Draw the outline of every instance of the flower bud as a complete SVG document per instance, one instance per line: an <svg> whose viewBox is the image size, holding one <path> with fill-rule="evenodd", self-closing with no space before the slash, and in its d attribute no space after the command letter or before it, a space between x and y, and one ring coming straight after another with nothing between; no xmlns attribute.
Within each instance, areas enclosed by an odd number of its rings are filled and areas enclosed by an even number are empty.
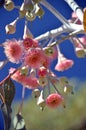
<svg viewBox="0 0 86 130"><path fill-rule="evenodd" d="M52 47L46 47L45 50L45 54L48 56L53 56L51 55L55 52L52 51L54 51Z"/></svg>
<svg viewBox="0 0 86 130"><path fill-rule="evenodd" d="M26 12L25 8L24 3L23 3L20 8L19 13L19 17L22 18L25 16Z"/></svg>
<svg viewBox="0 0 86 130"><path fill-rule="evenodd" d="M60 84L64 86L68 84L68 79L65 77L61 77L59 80Z"/></svg>
<svg viewBox="0 0 86 130"><path fill-rule="evenodd" d="M36 9L35 13L39 18L43 18L42 17L44 14L44 9L43 11L42 7L39 7L36 3Z"/></svg>
<svg viewBox="0 0 86 130"><path fill-rule="evenodd" d="M6 30L6 34L11 34L15 33L16 30L15 25L14 25L8 24L10 25L6 25L5 30Z"/></svg>
<svg viewBox="0 0 86 130"><path fill-rule="evenodd" d="M61 104L62 104L63 107L66 108L66 104L64 99L63 99Z"/></svg>
<svg viewBox="0 0 86 130"><path fill-rule="evenodd" d="M38 80L38 84L43 87L45 87L48 83L47 78L45 77L40 77Z"/></svg>
<svg viewBox="0 0 86 130"><path fill-rule="evenodd" d="M34 98L38 98L40 95L40 90L39 89L35 89L32 91L32 95Z"/></svg>
<svg viewBox="0 0 86 130"><path fill-rule="evenodd" d="M77 57L81 58L85 57L85 53L84 48L80 48L76 47L76 51L75 49Z"/></svg>
<svg viewBox="0 0 86 130"><path fill-rule="evenodd" d="M23 75L27 75L28 73L28 67L27 66L23 66L20 70L21 74Z"/></svg>
<svg viewBox="0 0 86 130"><path fill-rule="evenodd" d="M69 85L66 85L64 88L64 90L65 94L69 94L69 93L73 94L74 93L73 90L73 86Z"/></svg>
<svg viewBox="0 0 86 130"><path fill-rule="evenodd" d="M42 90L39 98L38 97L37 105L40 106L41 109L43 110L46 104L44 99L43 98L43 92Z"/></svg>
<svg viewBox="0 0 86 130"><path fill-rule="evenodd" d="M27 11L25 16L28 21L33 21L36 17L33 13L29 13L29 11Z"/></svg>
<svg viewBox="0 0 86 130"><path fill-rule="evenodd" d="M33 1L29 1L26 5L25 3L25 9L29 11L29 12L33 11L34 7L33 3L31 2Z"/></svg>
<svg viewBox="0 0 86 130"><path fill-rule="evenodd" d="M13 1L11 0L6 0L5 3L4 8L9 11L13 10L15 6Z"/></svg>
<svg viewBox="0 0 86 130"><path fill-rule="evenodd" d="M6 34L11 34L15 33L16 29L16 24L19 18L20 17L16 18L16 20L15 20L11 23L5 26Z"/></svg>

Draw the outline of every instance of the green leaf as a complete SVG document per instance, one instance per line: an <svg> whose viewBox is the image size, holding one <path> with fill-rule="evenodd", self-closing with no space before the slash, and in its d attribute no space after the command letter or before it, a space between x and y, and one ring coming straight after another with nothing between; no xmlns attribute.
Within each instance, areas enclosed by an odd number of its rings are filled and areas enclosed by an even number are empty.
<svg viewBox="0 0 86 130"><path fill-rule="evenodd" d="M11 104L15 95L15 86L12 80L10 78L8 79L4 82L4 83L2 87L3 87L5 97L5 101L6 105L11 106Z"/></svg>
<svg viewBox="0 0 86 130"><path fill-rule="evenodd" d="M11 122L11 116L12 110L10 106L7 106L4 102L1 106L2 114L3 114L4 124L4 130L10 130Z"/></svg>
<svg viewBox="0 0 86 130"><path fill-rule="evenodd" d="M13 121L13 123L15 130L26 130L24 118L21 116L22 115L18 113L14 118Z"/></svg>

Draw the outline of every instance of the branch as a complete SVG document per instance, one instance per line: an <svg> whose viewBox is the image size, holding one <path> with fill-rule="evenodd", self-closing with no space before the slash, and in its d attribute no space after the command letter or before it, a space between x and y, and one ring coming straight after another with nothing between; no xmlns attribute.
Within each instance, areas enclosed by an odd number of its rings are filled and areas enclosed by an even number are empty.
<svg viewBox="0 0 86 130"><path fill-rule="evenodd" d="M75 31L66 36L55 42L54 42L50 45L48 46L52 47L55 46L59 44L65 40L66 40L70 38L75 36L80 33L80 30L76 30L78 31Z"/></svg>
<svg viewBox="0 0 86 130"><path fill-rule="evenodd" d="M50 38L54 38L65 32L69 32L76 31L78 28L78 31L79 33L84 33L83 25L81 25L70 23L70 26L72 27L69 28L64 25L63 25L60 27L49 31L35 38L38 42L39 41L52 37ZM80 29L80 32L79 31Z"/></svg>
<svg viewBox="0 0 86 130"><path fill-rule="evenodd" d="M74 0L65 0L67 3L72 9L76 14L81 22L83 22L83 11L82 10L77 4Z"/></svg>

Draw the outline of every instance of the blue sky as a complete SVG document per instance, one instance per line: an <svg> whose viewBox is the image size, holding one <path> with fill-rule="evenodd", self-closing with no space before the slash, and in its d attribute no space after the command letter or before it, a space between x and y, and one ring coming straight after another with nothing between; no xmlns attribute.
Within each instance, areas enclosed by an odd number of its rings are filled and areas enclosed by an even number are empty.
<svg viewBox="0 0 86 130"><path fill-rule="evenodd" d="M75 56L74 49L72 45L69 40L66 40L63 44L62 42L61 50L64 54L67 57L74 60L75 64L74 65L70 70L63 72L58 72L54 71L58 76L62 76L65 75L69 77L76 77L80 79L81 80L86 80L86 59L82 58L83 59L79 58L79 59ZM23 32L24 26L24 20L19 20L17 24L17 30L15 34L13 35L6 35L5 30L5 25L8 24L14 20L18 15L18 11L15 9L11 12L7 12L4 8L0 8L0 43L2 43L7 39L15 38L18 39L22 39ZM48 10L44 8L45 10L45 14L41 20L37 18L35 21L28 23L28 27L29 27L34 36L35 37L36 37L41 34L46 32L47 31L54 29L60 26L61 24L61 22L53 15ZM72 11L65 1L63 0L46 0L50 3L64 16L68 19L71 17L71 13ZM8 74L8 70L11 66L13 67L14 65L10 63L8 65L1 70L0 75L0 81ZM84 0L75 0L81 7L82 8L86 6L86 1ZM0 48L0 60L4 60L5 58L5 54L4 56L3 50L4 49ZM22 87L18 87L16 93L17 91L16 98L21 97L21 92L20 94L21 88ZM22 0L12 0L14 1L16 5L20 4L24 1ZM52 66L52 70L54 70L54 68L56 61L55 61ZM0 123L0 130L4 129L2 128L1 127L1 121ZM28 96L28 91L27 94ZM65 45L65 49L64 47Z"/></svg>

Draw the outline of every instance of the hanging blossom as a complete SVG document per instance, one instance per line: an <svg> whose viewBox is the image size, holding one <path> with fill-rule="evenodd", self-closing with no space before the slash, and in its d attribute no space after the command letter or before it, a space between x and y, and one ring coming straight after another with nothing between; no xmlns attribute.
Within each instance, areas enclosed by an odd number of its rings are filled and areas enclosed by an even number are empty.
<svg viewBox="0 0 86 130"><path fill-rule="evenodd" d="M70 60L65 57L64 56L60 51L60 49L58 49L58 62L55 67L55 70L59 71L63 71L68 69L72 67L74 63L73 60Z"/></svg>
<svg viewBox="0 0 86 130"><path fill-rule="evenodd" d="M71 20L70 21L74 23L81 24L82 24L80 20L78 18L77 14L74 12L72 12L71 16Z"/></svg>
<svg viewBox="0 0 86 130"><path fill-rule="evenodd" d="M84 37L78 38L75 37L73 38L72 39L73 42L76 55L76 56L80 58L85 57L86 52L85 51L85 47L86 47L84 43L85 43L85 38Z"/></svg>
<svg viewBox="0 0 86 130"><path fill-rule="evenodd" d="M24 83L25 87L27 87L29 89L35 89L39 87L38 80L36 77L32 76L28 76L26 79L25 84Z"/></svg>
<svg viewBox="0 0 86 130"><path fill-rule="evenodd" d="M16 63L20 63L19 62L21 58L23 53L23 49L21 45L22 42L20 41L15 40L17 39L13 39L11 40L7 40L4 44L4 52L10 62Z"/></svg>
<svg viewBox="0 0 86 130"><path fill-rule="evenodd" d="M24 86L28 88L29 89L34 89L38 87L39 85L37 81L37 78L33 76L29 75L31 76L26 75L29 73L25 72L26 73L23 72L22 74L22 69L20 69L16 71L11 77L11 79L12 79L20 83ZM9 71L10 74L13 73L14 70L15 72L15 68L11 68ZM25 71L25 70L24 69L24 71ZM28 71L28 70L27 69L27 71Z"/></svg>
<svg viewBox="0 0 86 130"><path fill-rule="evenodd" d="M21 70L20 69L16 71L11 77L12 79L22 84L23 86L26 82L27 76L21 73ZM11 68L9 71L9 73L12 73L15 69L16 68Z"/></svg>
<svg viewBox="0 0 86 130"><path fill-rule="evenodd" d="M63 99L63 98L60 94L56 93L53 93L49 95L46 99L46 105L51 108L56 108L57 107L62 103Z"/></svg>
<svg viewBox="0 0 86 130"><path fill-rule="evenodd" d="M30 38L25 38L23 41L24 50L25 48L26 50L32 47L38 47L39 45L38 46L38 41L35 40Z"/></svg>

